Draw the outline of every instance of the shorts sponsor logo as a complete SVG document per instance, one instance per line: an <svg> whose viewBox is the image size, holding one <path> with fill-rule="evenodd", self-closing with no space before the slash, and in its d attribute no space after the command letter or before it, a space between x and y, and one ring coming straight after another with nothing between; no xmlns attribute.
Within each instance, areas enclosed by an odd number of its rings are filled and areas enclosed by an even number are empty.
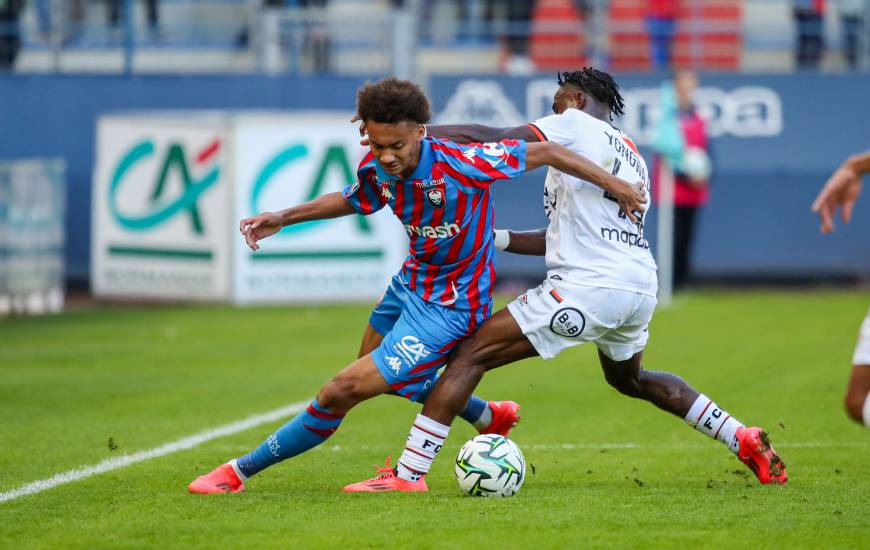
<svg viewBox="0 0 870 550"><path fill-rule="evenodd" d="M553 316L549 325L552 332L561 336L572 338L581 335L585 327L585 318L579 310L571 307L567 307L556 311Z"/></svg>
<svg viewBox="0 0 870 550"><path fill-rule="evenodd" d="M397 354L404 358L405 362L410 366L415 365L421 359L428 356L432 353L426 349L424 344L415 336L404 336L399 343L394 344L393 349Z"/></svg>
<svg viewBox="0 0 870 550"><path fill-rule="evenodd" d="M643 249L649 249L649 244L641 234L631 232L614 228L601 227L600 230L601 235L605 240L620 242L629 246L629 248L636 247Z"/></svg>

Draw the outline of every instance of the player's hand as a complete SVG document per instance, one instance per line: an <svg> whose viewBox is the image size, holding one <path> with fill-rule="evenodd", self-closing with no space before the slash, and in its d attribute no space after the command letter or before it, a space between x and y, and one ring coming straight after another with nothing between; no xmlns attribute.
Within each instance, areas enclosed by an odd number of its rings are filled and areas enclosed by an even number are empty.
<svg viewBox="0 0 870 550"><path fill-rule="evenodd" d="M365 122L360 119L359 115L355 115L351 120L350 123L360 122L359 133L361 138L360 143L361 146L368 147L369 143L366 126Z"/></svg>
<svg viewBox="0 0 870 550"><path fill-rule="evenodd" d="M632 223L637 224L638 220L635 213L642 213L646 211L648 200L645 186L641 181L634 184L630 184L620 179L615 178L615 183L609 186L607 190L616 200L619 205L621 210Z"/></svg>
<svg viewBox="0 0 870 550"><path fill-rule="evenodd" d="M240 222L239 229L245 239L246 244L254 251L259 249L258 241L276 233L284 227L281 218L277 213L271 212L266 212L255 216L243 219Z"/></svg>
<svg viewBox="0 0 870 550"><path fill-rule="evenodd" d="M861 190L861 177L851 165L844 163L827 181L812 205L812 211L821 217L820 233L826 234L834 230L833 220L838 209L842 207L841 217L844 223L848 223L851 219L853 208Z"/></svg>

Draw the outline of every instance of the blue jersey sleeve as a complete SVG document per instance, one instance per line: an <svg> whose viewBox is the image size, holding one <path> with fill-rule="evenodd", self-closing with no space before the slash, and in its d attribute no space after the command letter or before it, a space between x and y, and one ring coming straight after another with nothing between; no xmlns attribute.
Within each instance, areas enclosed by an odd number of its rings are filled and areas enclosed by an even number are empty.
<svg viewBox="0 0 870 550"><path fill-rule="evenodd" d="M458 144L447 141L433 139L433 150L438 151L439 161L448 165L455 175L459 174L476 186L487 186L495 180L516 178L525 171L527 145L524 140L505 140L493 143L477 144Z"/></svg>
<svg viewBox="0 0 870 550"><path fill-rule="evenodd" d="M370 153L360 163L357 173L357 180L344 188L343 194L346 201L358 212L363 215L368 215L378 211L387 204L387 199L380 191L378 183L374 156Z"/></svg>

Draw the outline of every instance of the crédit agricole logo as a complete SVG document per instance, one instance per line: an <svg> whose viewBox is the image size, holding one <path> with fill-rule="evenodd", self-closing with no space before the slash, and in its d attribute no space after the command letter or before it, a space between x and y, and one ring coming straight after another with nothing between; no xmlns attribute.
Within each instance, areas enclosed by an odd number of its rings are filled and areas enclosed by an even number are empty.
<svg viewBox="0 0 870 550"><path fill-rule="evenodd" d="M108 191L108 204L110 213L119 226L130 232L140 232L155 228L179 216L184 216L188 219L191 232L196 235L204 235L206 231L199 205L200 200L204 193L219 181L221 173L218 154L222 145L220 138L216 138L189 157L184 145L170 142L161 158L153 140L146 139L135 144L123 155L112 174ZM136 212L125 211L120 205L119 197L131 182L138 181L132 174L143 168L154 175L147 198L147 207ZM163 249L124 246L109 246L109 252L116 255L169 256L208 259L212 258L212 250L190 250ZM167 183L171 175L176 175L182 184L180 190L173 193Z"/></svg>

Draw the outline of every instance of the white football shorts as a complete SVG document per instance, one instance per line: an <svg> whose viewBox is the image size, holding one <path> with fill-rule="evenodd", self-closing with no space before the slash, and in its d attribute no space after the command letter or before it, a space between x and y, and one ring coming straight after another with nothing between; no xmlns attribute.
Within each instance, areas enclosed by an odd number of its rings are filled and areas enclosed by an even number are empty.
<svg viewBox="0 0 870 550"><path fill-rule="evenodd" d="M541 357L545 359L553 358L565 349L587 342L595 342L599 350L615 361L624 361L643 350L648 340L648 326L656 305L656 297L624 290L579 285L549 278L537 287L529 290L507 306L509 311Z"/></svg>
<svg viewBox="0 0 870 550"><path fill-rule="evenodd" d="M859 330L858 339L854 353L852 364L855 365L870 365L870 311L869 310Z"/></svg>

